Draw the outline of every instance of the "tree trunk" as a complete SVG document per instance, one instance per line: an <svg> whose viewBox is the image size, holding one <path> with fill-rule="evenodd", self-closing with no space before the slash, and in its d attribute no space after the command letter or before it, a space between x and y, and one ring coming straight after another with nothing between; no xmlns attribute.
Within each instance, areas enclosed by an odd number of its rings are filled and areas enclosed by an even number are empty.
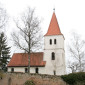
<svg viewBox="0 0 85 85"><path fill-rule="evenodd" d="M30 53L28 53L28 74L30 74Z"/></svg>
<svg viewBox="0 0 85 85"><path fill-rule="evenodd" d="M28 38L29 36L29 41L28 45L29 49L28 56L28 74L30 74L30 48L31 50L30 44L31 42L30 37L30 33L29 31L29 35ZM29 27L30 29L30 26Z"/></svg>
<svg viewBox="0 0 85 85"><path fill-rule="evenodd" d="M80 68L80 72L82 72L82 68L80 67L82 67L81 64L81 58L79 56L79 60Z"/></svg>

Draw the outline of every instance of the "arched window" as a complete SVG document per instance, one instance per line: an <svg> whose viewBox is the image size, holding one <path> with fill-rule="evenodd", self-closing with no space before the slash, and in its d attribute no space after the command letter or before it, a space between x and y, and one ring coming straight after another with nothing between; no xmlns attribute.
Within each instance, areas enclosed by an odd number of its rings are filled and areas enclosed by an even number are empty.
<svg viewBox="0 0 85 85"><path fill-rule="evenodd" d="M56 39L54 39L54 44L56 44Z"/></svg>
<svg viewBox="0 0 85 85"><path fill-rule="evenodd" d="M26 69L25 67L25 73L29 72L28 71L27 67Z"/></svg>
<svg viewBox="0 0 85 85"><path fill-rule="evenodd" d="M35 69L35 73L39 73L38 70L40 69L36 68Z"/></svg>
<svg viewBox="0 0 85 85"><path fill-rule="evenodd" d="M52 52L52 60L55 60L55 54L56 53Z"/></svg>
<svg viewBox="0 0 85 85"><path fill-rule="evenodd" d="M50 39L50 46L52 43L52 39Z"/></svg>
<svg viewBox="0 0 85 85"><path fill-rule="evenodd" d="M11 68L11 72L14 72L14 68Z"/></svg>

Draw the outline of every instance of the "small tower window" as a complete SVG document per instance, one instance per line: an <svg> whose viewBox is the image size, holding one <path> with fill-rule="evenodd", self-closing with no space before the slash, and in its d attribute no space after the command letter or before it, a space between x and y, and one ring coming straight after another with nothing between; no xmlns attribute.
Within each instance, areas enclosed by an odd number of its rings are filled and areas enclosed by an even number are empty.
<svg viewBox="0 0 85 85"><path fill-rule="evenodd" d="M52 39L50 39L50 46L52 43Z"/></svg>
<svg viewBox="0 0 85 85"><path fill-rule="evenodd" d="M11 68L11 72L14 72L14 68Z"/></svg>
<svg viewBox="0 0 85 85"><path fill-rule="evenodd" d="M56 71L54 69L54 75L56 75Z"/></svg>
<svg viewBox="0 0 85 85"><path fill-rule="evenodd" d="M54 39L54 44L56 44L56 39Z"/></svg>
<svg viewBox="0 0 85 85"><path fill-rule="evenodd" d="M27 67L26 69L25 67L25 73L29 72L28 71Z"/></svg>
<svg viewBox="0 0 85 85"><path fill-rule="evenodd" d="M56 53L52 52L52 60L55 60L55 54Z"/></svg>
<svg viewBox="0 0 85 85"><path fill-rule="evenodd" d="M37 68L35 68L35 73L40 73L38 71L40 70Z"/></svg>

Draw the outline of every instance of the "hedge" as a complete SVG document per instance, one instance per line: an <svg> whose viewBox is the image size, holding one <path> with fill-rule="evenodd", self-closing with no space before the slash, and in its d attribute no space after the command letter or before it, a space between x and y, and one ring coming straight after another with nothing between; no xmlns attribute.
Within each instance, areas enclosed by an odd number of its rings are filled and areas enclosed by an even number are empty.
<svg viewBox="0 0 85 85"><path fill-rule="evenodd" d="M73 73L66 75L62 75L61 77L64 81L70 85L75 85L76 82L85 82L85 72L79 72L77 73Z"/></svg>

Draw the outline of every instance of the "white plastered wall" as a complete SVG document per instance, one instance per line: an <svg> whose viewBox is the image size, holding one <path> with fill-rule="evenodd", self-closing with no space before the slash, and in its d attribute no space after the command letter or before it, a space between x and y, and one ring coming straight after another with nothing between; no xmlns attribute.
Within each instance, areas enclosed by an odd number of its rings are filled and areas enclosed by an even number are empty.
<svg viewBox="0 0 85 85"><path fill-rule="evenodd" d="M14 72L23 72L24 74L25 70L26 67L8 67L8 72L11 72L11 69L14 68Z"/></svg>
<svg viewBox="0 0 85 85"><path fill-rule="evenodd" d="M25 73L25 68L28 68L26 67L8 67L8 72L11 72L11 68L14 68L14 72L21 72ZM46 67L30 67L30 73L35 73L35 69L38 68L40 70L38 71L40 74L44 74L44 68Z"/></svg>
<svg viewBox="0 0 85 85"><path fill-rule="evenodd" d="M63 35L56 35L58 36L54 35L56 36L45 36L44 45L45 46L44 49L45 47L44 52L44 61L46 61L45 72L45 74L49 74L53 75L54 74L54 70L56 70L56 75L61 75L65 74L65 57L64 44L64 39ZM51 53L54 52L55 54L55 60L51 60ZM50 45L49 40L52 39L52 45ZM54 45L54 39L58 40L57 41L56 45L55 43Z"/></svg>

